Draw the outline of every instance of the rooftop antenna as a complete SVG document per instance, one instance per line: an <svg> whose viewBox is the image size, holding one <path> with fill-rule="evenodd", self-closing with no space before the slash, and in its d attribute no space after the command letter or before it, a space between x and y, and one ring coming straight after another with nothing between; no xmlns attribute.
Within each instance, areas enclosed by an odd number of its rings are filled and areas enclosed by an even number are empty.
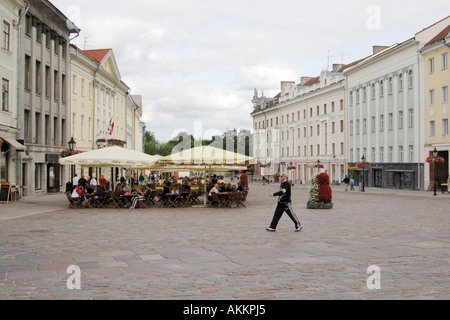
<svg viewBox="0 0 450 320"><path fill-rule="evenodd" d="M331 50L328 50L327 63L327 71L330 71L330 58L334 57L335 56L331 56L331 54L330 56Z"/></svg>
<svg viewBox="0 0 450 320"><path fill-rule="evenodd" d="M84 49L82 50L86 50L86 48L88 44L89 41L87 37L84 37Z"/></svg>

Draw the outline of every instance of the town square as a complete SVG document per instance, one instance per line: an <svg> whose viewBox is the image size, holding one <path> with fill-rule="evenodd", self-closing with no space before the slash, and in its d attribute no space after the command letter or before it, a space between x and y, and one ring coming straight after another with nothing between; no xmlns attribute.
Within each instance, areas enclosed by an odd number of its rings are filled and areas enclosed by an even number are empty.
<svg viewBox="0 0 450 320"><path fill-rule="evenodd" d="M9 207L2 206L1 221L0 299L84 299L241 300L288 300L347 299L351 300L406 299L435 300L448 299L450 293L448 264L450 251L448 211L449 194L440 194L436 197L425 191L386 191L369 188L366 192L346 191L344 185L333 187L333 210L308 210L306 206L308 187L297 185L293 186L293 208L304 228L297 234L289 218L283 215L275 234L265 230L271 220L276 200L267 196L279 187L274 184L266 185L254 182L250 186L250 193L246 207L236 209L222 208L162 208L154 207L146 209L69 209L65 198L59 195L51 195L40 198L28 198ZM80 289L69 289L68 282L74 271L67 272L70 265L79 267ZM369 286L370 266L378 266L380 271L379 289Z"/></svg>
<svg viewBox="0 0 450 320"><path fill-rule="evenodd" d="M305 2L285 0L237 1L130 1L126 4L104 0L0 0L0 20L3 32L0 53L1 94L0 103L0 300L138 300L181 301L167 316L260 316L272 319L280 312L268 301L333 300L447 300L450 296L450 209L450 159L449 108L450 4L444 0L396 2L382 0ZM201 304L193 302L235 301L228 305Z"/></svg>

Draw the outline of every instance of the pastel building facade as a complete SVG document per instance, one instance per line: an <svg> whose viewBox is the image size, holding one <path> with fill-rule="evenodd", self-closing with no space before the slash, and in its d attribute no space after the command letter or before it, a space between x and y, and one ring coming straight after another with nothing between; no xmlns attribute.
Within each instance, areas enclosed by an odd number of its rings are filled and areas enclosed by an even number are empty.
<svg viewBox="0 0 450 320"><path fill-rule="evenodd" d="M449 123L450 111L449 96L450 74L449 62L450 50L450 22L443 28L429 41L421 51L424 62L424 93L423 98L425 106L425 156L430 156L435 148L438 152L438 156L443 157L445 161L444 163L434 164L425 163L425 179L426 183L425 187L433 188L435 179L438 184L448 182L450 167L449 158L450 146Z"/></svg>

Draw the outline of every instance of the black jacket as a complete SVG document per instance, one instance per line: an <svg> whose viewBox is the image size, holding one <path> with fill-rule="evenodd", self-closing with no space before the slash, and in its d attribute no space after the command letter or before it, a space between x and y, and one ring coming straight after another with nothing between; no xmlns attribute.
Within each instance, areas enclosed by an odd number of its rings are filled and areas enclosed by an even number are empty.
<svg viewBox="0 0 450 320"><path fill-rule="evenodd" d="M287 203L291 203L291 185L288 180L287 182L282 182L280 186L280 191L276 193L274 193L274 196L279 196L278 202L286 204Z"/></svg>

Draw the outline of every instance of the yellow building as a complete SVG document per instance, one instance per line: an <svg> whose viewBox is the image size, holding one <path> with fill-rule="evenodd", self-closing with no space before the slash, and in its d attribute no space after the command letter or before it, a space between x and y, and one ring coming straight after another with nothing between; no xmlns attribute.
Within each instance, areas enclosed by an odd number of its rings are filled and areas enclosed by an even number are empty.
<svg viewBox="0 0 450 320"><path fill-rule="evenodd" d="M113 144L124 146L127 140L127 99L130 89L122 80L112 49L88 50L83 50L71 45L71 112L70 135L76 142L76 150L87 151L107 146ZM96 174L91 171L85 173L83 168L77 168L77 173L91 176Z"/></svg>
<svg viewBox="0 0 450 320"><path fill-rule="evenodd" d="M449 120L450 111L449 98L450 71L449 67L450 44L450 24L430 40L421 51L424 61L424 89L425 111L425 152L426 156L431 156L434 149L438 150L438 156L444 158L445 163L441 163L434 166L426 163L425 172L425 185L428 181L430 188L433 188L435 174L436 176L438 185L448 181L449 175L449 153L450 149Z"/></svg>

